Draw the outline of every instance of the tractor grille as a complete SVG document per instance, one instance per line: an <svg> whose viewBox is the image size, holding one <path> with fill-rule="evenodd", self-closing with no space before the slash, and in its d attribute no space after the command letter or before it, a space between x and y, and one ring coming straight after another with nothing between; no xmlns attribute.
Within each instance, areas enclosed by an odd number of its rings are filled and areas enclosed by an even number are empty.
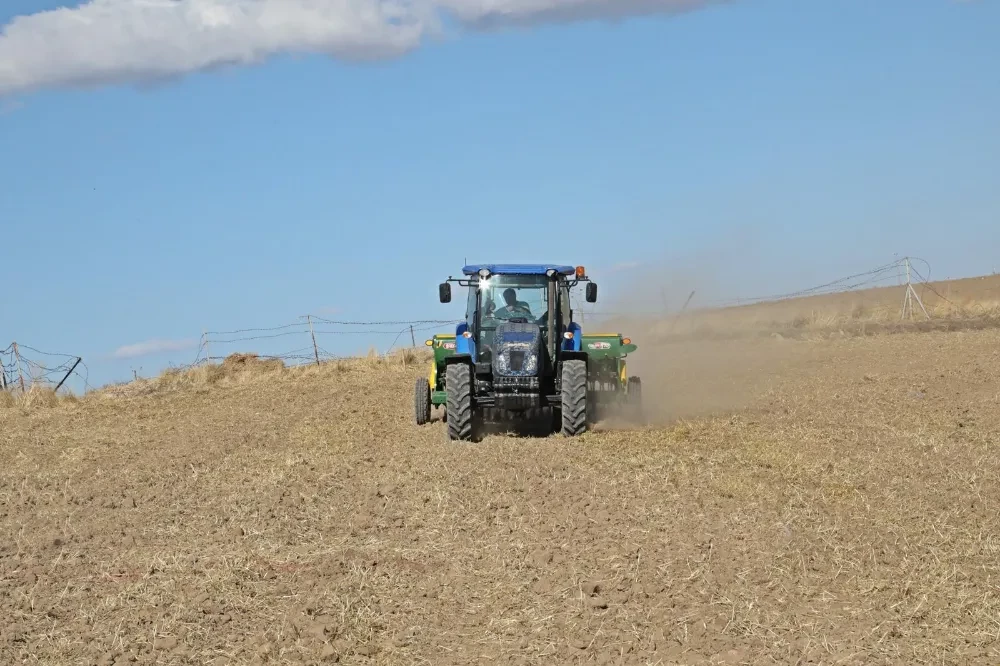
<svg viewBox="0 0 1000 666"><path fill-rule="evenodd" d="M494 387L498 390L505 390L516 389L533 391L537 391L540 386L540 381L538 377L534 377L512 376L508 377L504 376L494 377Z"/></svg>

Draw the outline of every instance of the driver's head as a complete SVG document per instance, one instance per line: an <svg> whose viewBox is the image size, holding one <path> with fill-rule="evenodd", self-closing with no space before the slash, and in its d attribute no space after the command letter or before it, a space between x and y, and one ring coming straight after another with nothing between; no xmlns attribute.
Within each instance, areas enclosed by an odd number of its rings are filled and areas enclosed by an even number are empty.
<svg viewBox="0 0 1000 666"><path fill-rule="evenodd" d="M503 293L503 298L508 307L513 307L516 303L516 291L512 288L507 288Z"/></svg>

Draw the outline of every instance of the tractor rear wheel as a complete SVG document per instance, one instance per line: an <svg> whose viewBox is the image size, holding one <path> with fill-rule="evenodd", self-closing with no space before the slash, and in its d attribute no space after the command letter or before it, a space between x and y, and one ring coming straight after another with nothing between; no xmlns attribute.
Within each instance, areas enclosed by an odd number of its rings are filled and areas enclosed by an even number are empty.
<svg viewBox="0 0 1000 666"><path fill-rule="evenodd" d="M474 416L472 404L472 374L471 367L463 362L447 366L446 375L447 397L447 431L449 440L461 440L468 441L473 439L474 431Z"/></svg>
<svg viewBox="0 0 1000 666"><path fill-rule="evenodd" d="M561 388L561 402L562 434L570 437L579 435L587 431L588 421L587 417L588 409L587 369L585 360L567 360L562 365Z"/></svg>
<svg viewBox="0 0 1000 666"><path fill-rule="evenodd" d="M429 382L424 378L419 378L416 382L414 397L415 420L417 425L422 426L429 422L431 417L431 400Z"/></svg>

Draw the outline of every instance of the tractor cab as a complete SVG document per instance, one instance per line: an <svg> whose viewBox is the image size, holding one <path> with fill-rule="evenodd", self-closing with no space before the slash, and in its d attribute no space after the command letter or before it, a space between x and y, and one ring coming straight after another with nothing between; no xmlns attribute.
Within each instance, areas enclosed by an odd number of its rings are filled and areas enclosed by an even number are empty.
<svg viewBox="0 0 1000 666"><path fill-rule="evenodd" d="M477 363L491 363L496 351L495 342L498 329L526 332L537 333L546 356L551 360L557 356L560 347L570 340L569 346L579 350L579 335L571 335L580 328L574 324L570 290L583 280L587 282L586 301L596 302L597 286L586 277L583 267L544 265L506 265L489 264L467 266L462 269L467 279L450 279L439 287L441 303L451 302L451 281L467 288L465 321L456 329L459 353L471 354Z"/></svg>

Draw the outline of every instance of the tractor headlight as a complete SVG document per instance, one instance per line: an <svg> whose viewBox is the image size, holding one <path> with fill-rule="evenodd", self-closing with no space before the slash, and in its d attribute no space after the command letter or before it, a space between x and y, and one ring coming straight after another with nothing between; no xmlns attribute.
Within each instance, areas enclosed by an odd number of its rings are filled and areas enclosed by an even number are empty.
<svg viewBox="0 0 1000 666"><path fill-rule="evenodd" d="M485 268L481 268L478 273L481 279L485 280L486 279L490 276L490 272L489 269Z"/></svg>
<svg viewBox="0 0 1000 666"><path fill-rule="evenodd" d="M549 278L553 277L556 273L556 270L551 268L546 271L546 276L551 277Z"/></svg>
<svg viewBox="0 0 1000 666"><path fill-rule="evenodd" d="M568 340L572 340L574 336L573 332L568 331L563 334L564 338Z"/></svg>

